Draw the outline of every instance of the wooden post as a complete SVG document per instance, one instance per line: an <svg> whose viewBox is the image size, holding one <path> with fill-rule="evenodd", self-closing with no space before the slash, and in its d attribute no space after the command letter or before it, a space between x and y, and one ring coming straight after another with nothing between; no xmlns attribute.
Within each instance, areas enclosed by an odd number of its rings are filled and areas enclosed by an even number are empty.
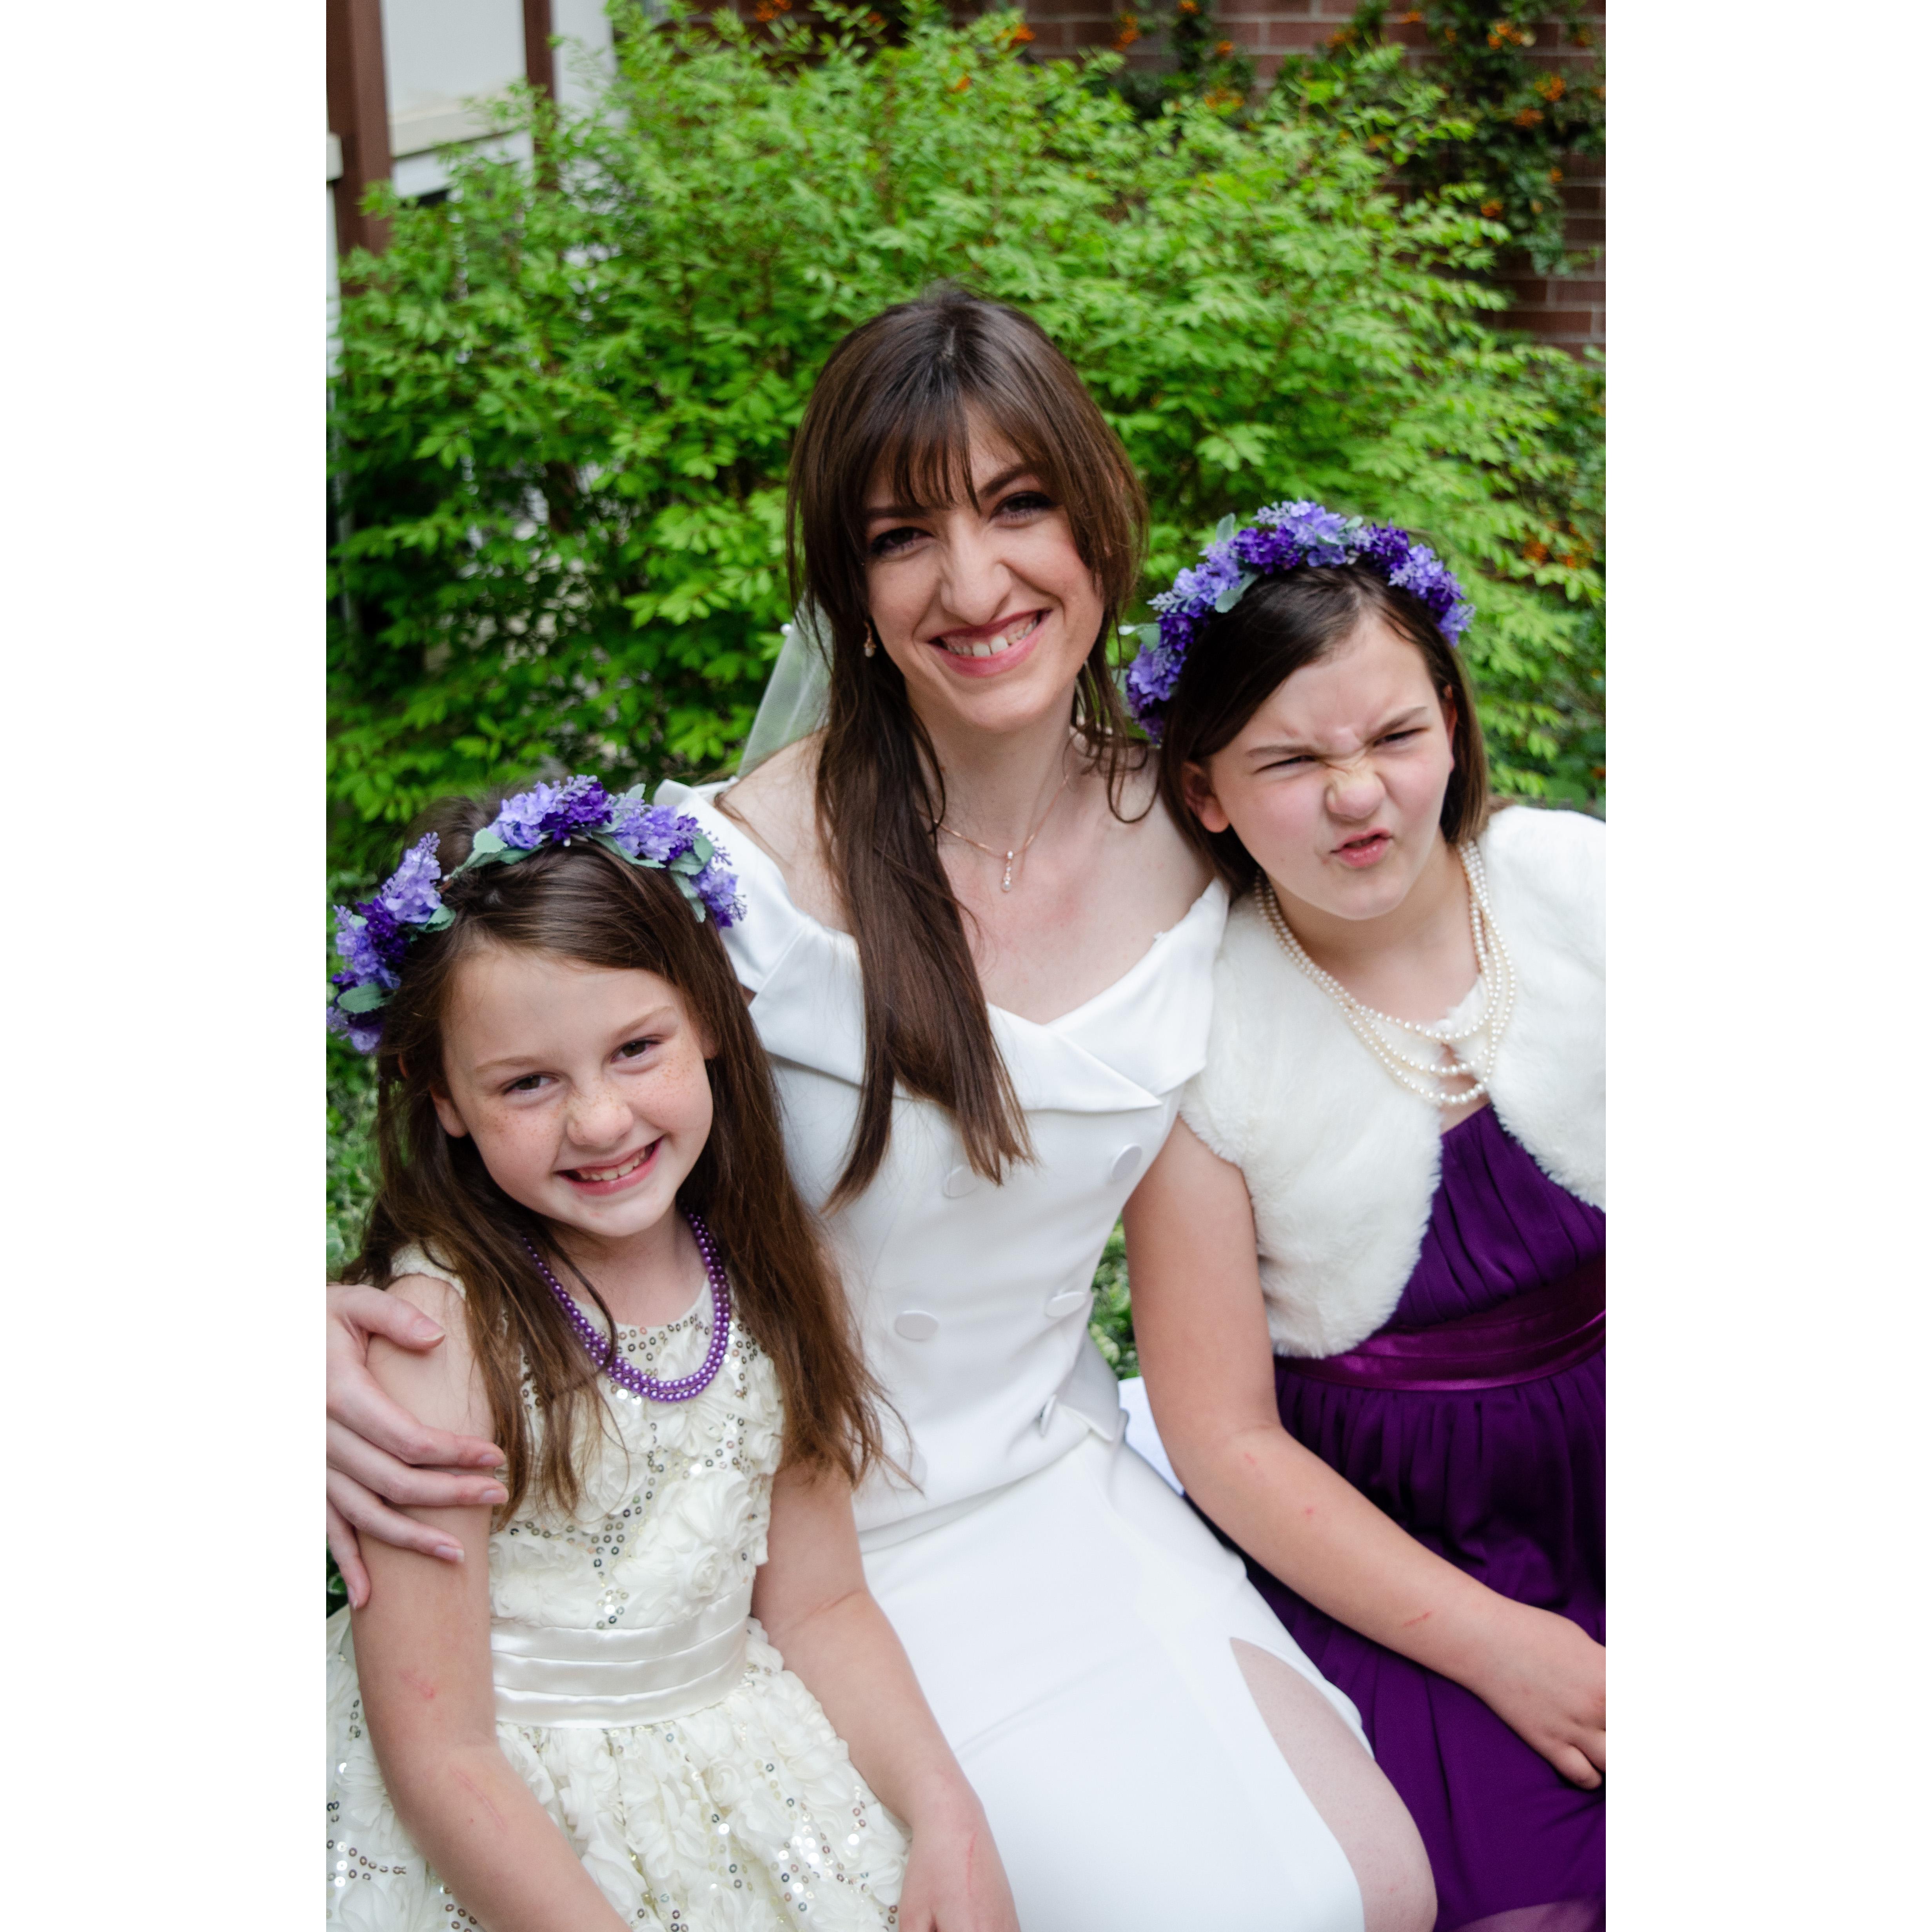
<svg viewBox="0 0 1932 1932"><path fill-rule="evenodd" d="M556 100L554 52L550 43L553 25L551 0L522 0L526 80L554 106ZM533 130L533 161L536 180L546 188L555 188L557 179L555 158L547 137Z"/></svg>
<svg viewBox="0 0 1932 1932"><path fill-rule="evenodd" d="M359 204L368 186L390 176L391 160L380 0L326 0L327 100L329 129L341 142L342 169L333 186L338 250L344 253L357 245L378 253L387 244L388 224L362 214Z"/></svg>
<svg viewBox="0 0 1932 1932"><path fill-rule="evenodd" d="M550 0L522 0L526 79L532 88L555 98L554 57L550 40L554 29Z"/></svg>

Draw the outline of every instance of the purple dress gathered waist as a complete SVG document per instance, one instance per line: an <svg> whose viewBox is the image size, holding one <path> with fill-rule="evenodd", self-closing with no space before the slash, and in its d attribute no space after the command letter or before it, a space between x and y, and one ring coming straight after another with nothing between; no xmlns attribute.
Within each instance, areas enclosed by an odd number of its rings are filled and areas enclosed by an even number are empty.
<svg viewBox="0 0 1932 1932"><path fill-rule="evenodd" d="M1283 1426L1429 1548L1506 1597L1569 1617L1600 1642L1604 1627L1604 1358L1600 1347L1549 1372L1496 1386L1387 1388L1318 1379L1277 1360L1276 1394ZM1480 1925L1492 1916L1540 1932L1586 1932L1604 1924L1604 1797L1574 1787L1470 1692L1330 1619L1250 1560L1256 1585L1322 1672L1355 1702L1379 1762L1414 1814L1431 1856L1438 1896L1438 1932ZM1591 1280L1605 1252L1605 1216L1551 1180L1485 1106L1443 1136L1440 1177L1419 1258L1383 1336L1468 1318L1573 1278Z"/></svg>

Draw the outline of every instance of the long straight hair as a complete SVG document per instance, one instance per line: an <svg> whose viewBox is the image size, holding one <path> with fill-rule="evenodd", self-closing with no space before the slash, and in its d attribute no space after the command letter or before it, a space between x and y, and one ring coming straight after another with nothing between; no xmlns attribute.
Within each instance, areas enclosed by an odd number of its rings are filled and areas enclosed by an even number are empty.
<svg viewBox="0 0 1932 1932"><path fill-rule="evenodd" d="M771 1072L715 926L698 920L669 878L587 844L542 850L514 865L480 868L448 886L452 925L412 941L383 1018L376 1128L381 1178L353 1276L386 1288L401 1250L416 1244L462 1280L467 1334L487 1394L494 1435L507 1455L506 1516L528 1494L568 1515L581 1495L576 1456L590 1422L608 1423L594 1362L530 1263L524 1239L556 1253L556 1237L542 1218L508 1196L489 1175L472 1138L448 1136L435 1113L434 1090L442 1076L444 1024L461 962L484 946L556 956L598 968L650 971L674 988L716 1050L707 1063L714 1122L677 1200L704 1217L730 1274L736 1316L774 1362L784 1402L786 1460L836 1468L855 1482L880 1455L876 1396L821 1230L790 1179ZM431 806L410 835L436 831L442 870L460 863L494 808L458 798ZM592 1288L612 1349L616 1324ZM526 1383L541 1424L532 1430L523 1396Z"/></svg>
<svg viewBox="0 0 1932 1932"><path fill-rule="evenodd" d="M1170 814L1236 894L1252 884L1260 868L1232 827L1210 834L1186 802L1186 766L1203 764L1233 740L1270 695L1297 670L1333 657L1365 616L1378 616L1420 652L1436 691L1452 706L1452 770L1439 816L1440 829L1452 846L1479 836L1491 811L1486 754L1473 689L1462 661L1420 600L1361 564L1303 568L1252 585L1228 611L1213 615L1195 634L1166 710L1160 750L1160 782Z"/></svg>
<svg viewBox="0 0 1932 1932"><path fill-rule="evenodd" d="M974 1171L998 1183L1010 1162L1030 1158L1030 1139L995 1040L958 904L940 862L935 829L946 813L944 782L928 735L912 709L902 675L884 653L866 656L869 625L863 537L866 496L876 477L889 478L896 501L935 507L971 500L971 442L975 430L1006 443L1066 512L1076 548L1100 592L1104 616L1076 684L1071 723L1091 766L1102 771L1117 813L1125 777L1141 758L1108 670L1108 640L1136 586L1145 542L1145 498L1127 454L1076 373L1039 327L1017 310L944 285L919 300L886 309L842 338L818 376L794 445L789 478L788 536L793 596L815 605L829 641L831 688L815 777L818 830L859 956L863 985L865 1062L857 1124L831 1206L854 1199L876 1175L890 1143L895 1085L950 1110Z"/></svg>

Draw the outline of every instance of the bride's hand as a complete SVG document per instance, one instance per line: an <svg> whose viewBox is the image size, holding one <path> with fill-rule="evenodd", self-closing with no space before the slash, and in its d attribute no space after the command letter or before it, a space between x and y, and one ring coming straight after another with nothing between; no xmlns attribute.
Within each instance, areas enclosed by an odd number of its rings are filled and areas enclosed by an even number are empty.
<svg viewBox="0 0 1932 1932"><path fill-rule="evenodd" d="M1570 1781L1585 1790L1595 1790L1604 1782L1606 1650L1566 1616L1513 1603L1491 1646L1480 1680L1470 1685L1513 1730Z"/></svg>
<svg viewBox="0 0 1932 1932"><path fill-rule="evenodd" d="M915 1824L899 1906L898 1932L1020 1932L1012 1893L988 1827L976 1800L969 1800L954 1814L937 1822L928 1819Z"/></svg>
<svg viewBox="0 0 1932 1932"><path fill-rule="evenodd" d="M359 1553L358 1533L453 1562L461 1561L461 1548L451 1538L388 1506L444 1508L502 1502L506 1493L496 1480L461 1472L492 1468L504 1460L500 1449L479 1438L424 1427L383 1392L367 1369L369 1337L377 1334L400 1347L424 1351L442 1341L442 1330L406 1300L368 1286L332 1286L328 1290L328 1540L354 1606L366 1604L370 1586Z"/></svg>

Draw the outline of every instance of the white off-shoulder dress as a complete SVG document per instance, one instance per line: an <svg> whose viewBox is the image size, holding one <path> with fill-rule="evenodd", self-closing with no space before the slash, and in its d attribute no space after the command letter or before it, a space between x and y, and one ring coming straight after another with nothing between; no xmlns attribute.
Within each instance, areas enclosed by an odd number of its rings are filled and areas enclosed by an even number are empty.
<svg viewBox="0 0 1932 1932"><path fill-rule="evenodd" d="M1028 1932L1360 1932L1363 1908L1353 1872L1257 1714L1231 1645L1238 1637L1286 1661L1322 1691L1359 1738L1354 1707L1325 1683L1246 1580L1242 1565L1125 1442L1116 1382L1088 1334L1094 1270L1121 1206L1174 1125L1182 1088L1203 1064L1226 894L1217 882L1113 986L1049 1024L991 1009L994 1033L1026 1113L1037 1157L996 1186L975 1175L945 1110L901 1094L886 1160L863 1196L831 1220L870 1362L906 1428L897 1458L917 1485L876 1477L858 1498L867 1575L989 1817ZM775 862L715 805L715 790L668 784L657 798L698 817L737 871L748 913L723 934L779 1085L790 1166L808 1201L824 1202L842 1167L856 1120L862 1066L862 996L855 943L796 908Z"/></svg>
<svg viewBox="0 0 1932 1932"><path fill-rule="evenodd" d="M753 1574L765 1557L772 1478L780 1460L783 1411L772 1363L734 1319L723 1364L704 1391L682 1404L640 1400L606 1383L610 1424L584 1459L583 1496L572 1518L526 1504L492 1533L488 1556L499 1744L627 1924L660 1932L772 1932L795 1924L874 1932L894 1926L907 1846L903 1831L866 1785L811 1691L787 1670L749 1612ZM328 1619L328 1923L350 1932L431 1932L475 1925L418 1852L396 1817L364 1720L348 1610ZM677 1322L618 1331L626 1360L642 1372L670 1378L701 1366L709 1340L709 1292ZM396 1258L398 1272L454 1278L416 1249Z"/></svg>

